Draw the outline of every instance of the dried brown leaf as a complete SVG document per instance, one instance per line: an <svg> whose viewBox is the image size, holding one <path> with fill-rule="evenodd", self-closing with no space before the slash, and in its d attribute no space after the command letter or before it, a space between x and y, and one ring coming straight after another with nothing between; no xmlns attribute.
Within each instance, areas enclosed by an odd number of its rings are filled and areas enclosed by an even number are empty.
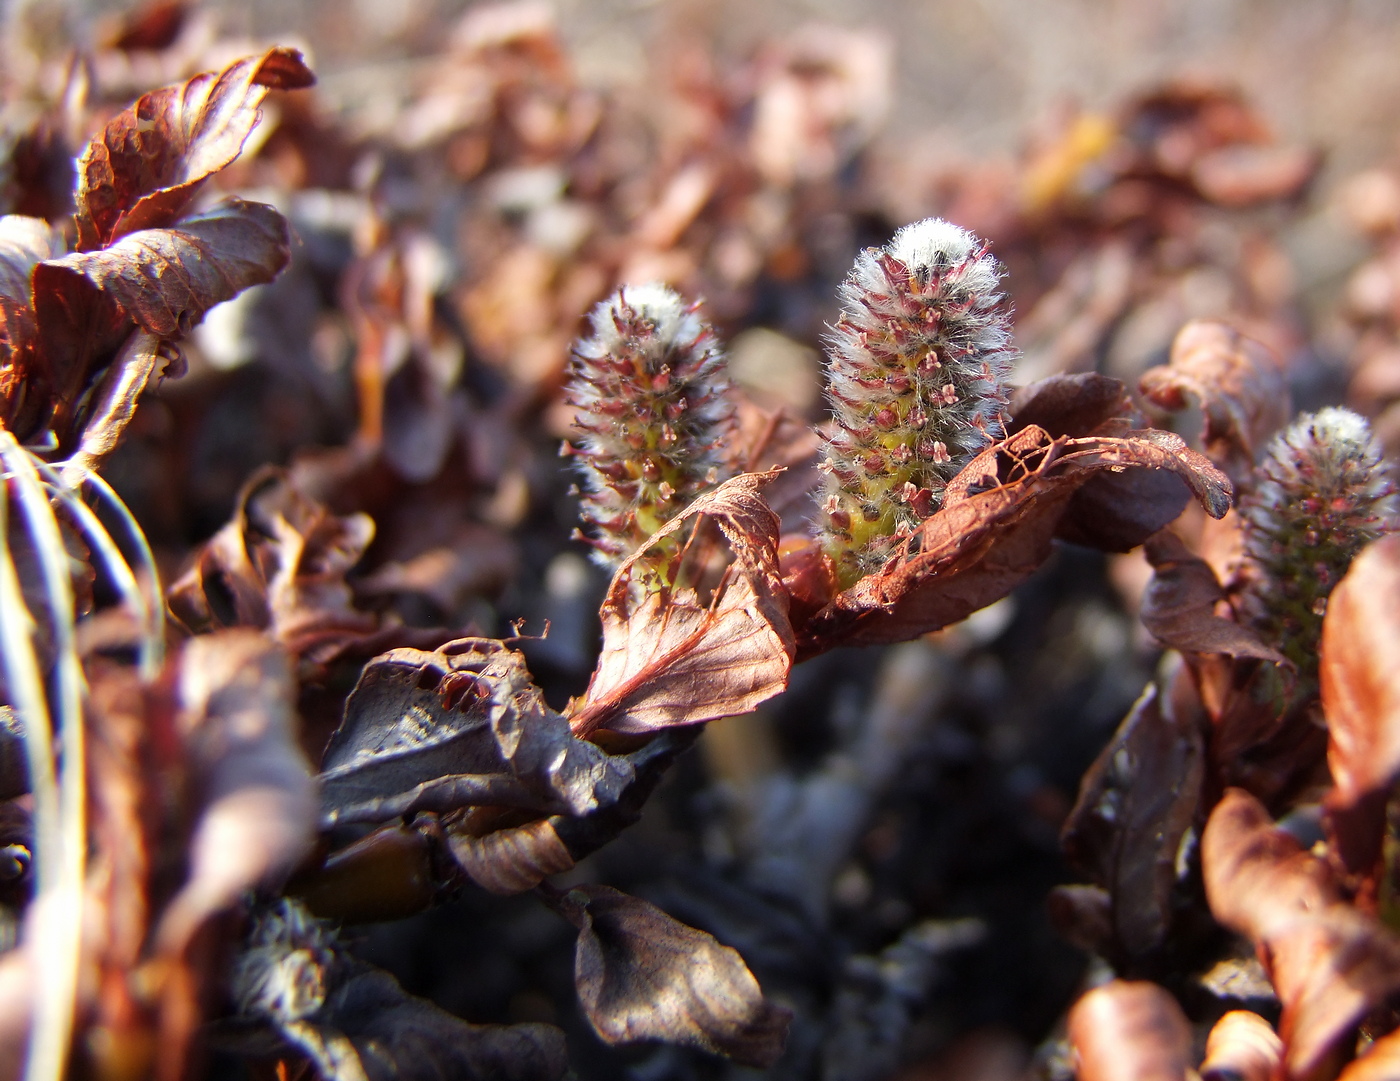
<svg viewBox="0 0 1400 1081"><path fill-rule="evenodd" d="M1117 434L1102 429L1116 421L1124 422L1124 427L1135 427L1125 422L1134 417L1134 409L1122 381L1093 372L1067 374L1055 374L1015 390L1010 398L1008 434L1014 434L1032 425L1038 426L1052 436L1083 437L1096 434Z"/></svg>
<svg viewBox="0 0 1400 1081"><path fill-rule="evenodd" d="M1368 794L1387 789L1400 769L1400 535L1379 539L1358 555L1328 600L1322 635L1320 675L1324 709L1329 733L1328 762L1336 788L1330 805L1335 808L1353 807Z"/></svg>
<svg viewBox="0 0 1400 1081"><path fill-rule="evenodd" d="M156 937L165 953L179 953L206 919L232 905L247 890L288 873L311 848L316 822L316 799L309 767L297 742L296 689L287 654L259 633L238 629L196 638L186 644L181 663L180 690L193 785L202 803L191 844L189 877L164 914Z"/></svg>
<svg viewBox="0 0 1400 1081"><path fill-rule="evenodd" d="M301 492L282 470L267 468L254 473L240 492L233 517L200 551L193 566L171 586L167 599L173 614L192 631L234 626L264 627L294 655L323 661L348 643L365 640L377 630L377 619L355 609L345 574L359 561L374 534L373 520L362 514L338 516Z"/></svg>
<svg viewBox="0 0 1400 1081"><path fill-rule="evenodd" d="M1178 333L1172 345L1169 363L1144 372L1140 384L1141 393L1150 401L1171 412L1185 408L1188 396L1197 399L1206 419L1203 437L1206 451L1237 485L1246 483L1259 449L1291 416L1290 394L1282 365L1266 347L1222 323L1198 320L1186 324Z"/></svg>
<svg viewBox="0 0 1400 1081"><path fill-rule="evenodd" d="M1258 1014L1245 1010L1234 1010L1225 1014L1212 1028L1207 1038L1204 1061L1198 1069L1203 1081L1272 1081L1282 1066L1283 1043L1272 1027Z"/></svg>
<svg viewBox="0 0 1400 1081"><path fill-rule="evenodd" d="M252 285L270 282L288 263L290 255L288 227L284 218L271 206L230 198L207 213L181 220L177 226L129 232L105 249L71 253L46 265L85 277L119 304L129 317L147 332L168 339L187 334L212 306L230 299Z"/></svg>
<svg viewBox="0 0 1400 1081"><path fill-rule="evenodd" d="M634 775L630 763L574 736L564 718L548 708L529 675L522 656L494 639L461 639L431 653L413 649L395 649L368 663L346 705L345 719L330 740L319 776L326 822L383 821L419 810L444 812L470 806L502 806L539 812L582 815L615 801Z"/></svg>
<svg viewBox="0 0 1400 1081"><path fill-rule="evenodd" d="M1213 915L1221 924L1259 943L1307 912L1318 911L1340 901L1340 893L1326 862L1304 850L1292 835L1276 827L1266 808L1254 797L1241 789L1229 789L1212 811L1202 836L1202 863L1206 893Z"/></svg>
<svg viewBox="0 0 1400 1081"><path fill-rule="evenodd" d="M0 215L0 303L29 307L31 300L30 276L34 265L61 254L63 250L62 235L45 220L21 215Z"/></svg>
<svg viewBox="0 0 1400 1081"><path fill-rule="evenodd" d="M297 50L277 47L259 57L242 59L219 73L204 73L180 85L152 91L112 119L89 145L79 162L78 215L78 247L82 252L100 248L131 232L173 225L186 210L205 179L235 160L260 117L259 107L269 89L296 89L312 85L314 78Z"/></svg>
<svg viewBox="0 0 1400 1081"><path fill-rule="evenodd" d="M600 727L622 732L647 732L747 712L785 688L795 649L777 563L778 519L757 493L776 473L738 475L701 497L653 536L652 546L703 516L715 522L734 555L734 562L708 605L702 602L695 589L643 586L648 548L637 552L618 568L600 611L603 624L603 649L587 692L570 713L571 724L582 735Z"/></svg>
<svg viewBox="0 0 1400 1081"><path fill-rule="evenodd" d="M1201 794L1205 767L1204 716L1186 671L1179 666L1157 683L1150 684L1083 778L1078 799L1062 831L1062 844L1068 858L1109 893L1111 929L1109 956L1135 960L1164 943L1171 925L1179 846L1194 820Z"/></svg>
<svg viewBox="0 0 1400 1081"><path fill-rule="evenodd" d="M1246 627L1216 613L1216 605L1226 597L1210 565L1192 553L1175 533L1165 530L1148 539L1144 551L1155 572L1143 597L1141 620L1148 630L1163 645L1184 652L1258 658L1286 664L1282 655L1268 646Z"/></svg>
<svg viewBox="0 0 1400 1081"><path fill-rule="evenodd" d="M464 833L449 831L449 847L462 869L481 887L493 893L508 895L531 889L550 876L571 870L576 862L560 837L551 819L541 819L524 825L491 832L479 837Z"/></svg>
<svg viewBox="0 0 1400 1081"><path fill-rule="evenodd" d="M700 729L692 728L661 732L636 751L609 760L619 769L631 769L631 779L614 800L581 815L559 815L501 829L495 823L474 821L474 814L450 817L444 824L449 849L463 871L485 889L506 895L534 887L549 876L571 869L576 862L606 844L641 817L642 808L677 754L694 740Z"/></svg>
<svg viewBox="0 0 1400 1081"><path fill-rule="evenodd" d="M1338 1077L1336 1081L1391 1081L1400 1075L1400 1028L1373 1042L1364 1054L1349 1064ZM1250 1077L1245 1081L1254 1081Z"/></svg>
<svg viewBox="0 0 1400 1081"><path fill-rule="evenodd" d="M580 1001L595 1031L605 1041L613 1044L652 1040L683 1044L726 1055L741 1064L761 1068L771 1067L781 1056L791 1012L768 1002L740 955L705 933L680 923L653 905L604 885L577 886L558 901L559 908L580 930L575 959L575 979Z"/></svg>
<svg viewBox="0 0 1400 1081"><path fill-rule="evenodd" d="M1097 473L1148 470L1169 471L1184 480L1213 517L1228 510L1231 490L1228 480L1203 457L1189 450L1177 436L1155 431L1132 432L1122 437L1053 438L1033 425L982 452L948 486L943 507L923 524L882 569L860 580L800 628L798 657L810 656L843 644L873 644L906 640L951 624L1002 597L1030 576L1049 556L1055 536L1063 534L1072 497ZM1167 519L1150 523L1154 532L1180 510L1176 505Z"/></svg>
<svg viewBox="0 0 1400 1081"><path fill-rule="evenodd" d="M1075 1074L1079 1081L1187 1081L1191 1046L1191 1029L1175 999L1163 988L1151 982L1114 980L1090 991L1077 1001L1068 1016L1069 1040L1075 1056Z"/></svg>
<svg viewBox="0 0 1400 1081"><path fill-rule="evenodd" d="M1284 1007L1280 1027L1290 1077L1312 1078L1325 1068L1366 1013L1400 987L1400 938L1341 900L1339 889L1325 860L1304 850L1292 836L1274 826L1262 803L1240 789L1230 789L1212 813L1202 837L1202 864L1207 896L1213 914L1222 924L1252 938Z"/></svg>

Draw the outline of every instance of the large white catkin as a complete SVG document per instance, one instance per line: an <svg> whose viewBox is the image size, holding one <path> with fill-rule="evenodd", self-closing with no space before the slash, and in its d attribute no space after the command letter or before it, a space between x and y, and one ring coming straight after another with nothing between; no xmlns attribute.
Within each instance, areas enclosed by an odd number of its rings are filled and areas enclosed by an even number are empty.
<svg viewBox="0 0 1400 1081"><path fill-rule="evenodd" d="M841 290L842 311L829 339L830 371L828 389L835 427L825 446L822 541L844 585L882 564L895 538L903 537L939 506L946 483L983 448L1003 435L1008 381L1015 354L1011 346L1010 311L1000 290L1001 268L974 234L941 219L928 219L902 228L884 248L862 251Z"/></svg>
<svg viewBox="0 0 1400 1081"><path fill-rule="evenodd" d="M624 286L593 310L591 336L576 342L567 393L580 434L575 450L582 478L582 514L597 561L611 568L619 563L702 492L730 475L735 410L728 396L726 361L711 327L697 309L663 284Z"/></svg>

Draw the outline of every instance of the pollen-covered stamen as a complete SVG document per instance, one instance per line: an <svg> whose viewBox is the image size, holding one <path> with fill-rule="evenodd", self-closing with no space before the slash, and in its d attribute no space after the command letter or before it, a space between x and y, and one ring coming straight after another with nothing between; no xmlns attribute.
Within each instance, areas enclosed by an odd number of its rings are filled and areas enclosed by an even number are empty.
<svg viewBox="0 0 1400 1081"><path fill-rule="evenodd" d="M582 517L592 534L596 560L613 567L703 491L733 474L727 453L735 421L728 390L725 360L710 327L692 306L664 285L625 286L592 312L592 335L576 343L566 400L577 408L575 426L581 434L574 454L583 475Z"/></svg>
<svg viewBox="0 0 1400 1081"><path fill-rule="evenodd" d="M829 337L830 373L828 392L836 428L828 440L827 494L840 494L837 504L856 524L836 526L827 509L823 546L835 563L843 586L880 565L891 550L893 537L905 535L937 509L948 480L1003 430L1007 380L1012 362L1008 312L1000 292L1000 269L977 237L945 221L930 219L902 229L884 249L862 252L842 289L843 310Z"/></svg>

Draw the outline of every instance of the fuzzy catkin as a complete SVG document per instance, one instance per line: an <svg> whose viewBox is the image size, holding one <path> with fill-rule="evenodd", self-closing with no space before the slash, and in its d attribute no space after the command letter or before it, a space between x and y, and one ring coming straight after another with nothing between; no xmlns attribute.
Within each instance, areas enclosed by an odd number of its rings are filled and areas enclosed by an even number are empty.
<svg viewBox="0 0 1400 1081"><path fill-rule="evenodd" d="M1273 440L1256 472L1255 485L1240 501L1246 562L1246 587L1241 597L1245 615L1262 637L1295 664L1304 691L1316 686L1321 629L1328 596L1364 545L1397 528L1397 501L1380 449L1364 418L1344 408L1331 407L1299 417Z"/></svg>
<svg viewBox="0 0 1400 1081"><path fill-rule="evenodd" d="M902 228L884 248L862 251L841 290L842 311L828 341L830 362L828 391L835 427L825 446L821 541L843 587L883 564L895 540L906 535L939 507L947 482L981 450L1004 434L1007 384L1015 354L1011 347L1010 312L1000 291L1001 268L974 234L940 219L928 219Z"/></svg>
<svg viewBox="0 0 1400 1081"><path fill-rule="evenodd" d="M582 517L589 529L595 560L609 568L617 565L700 493L732 474L729 458L735 425L734 408L728 396L726 361L712 329L693 306L662 284L624 286L592 312L592 335L576 343L566 399L576 410L575 426L583 433L574 449L583 479Z"/></svg>

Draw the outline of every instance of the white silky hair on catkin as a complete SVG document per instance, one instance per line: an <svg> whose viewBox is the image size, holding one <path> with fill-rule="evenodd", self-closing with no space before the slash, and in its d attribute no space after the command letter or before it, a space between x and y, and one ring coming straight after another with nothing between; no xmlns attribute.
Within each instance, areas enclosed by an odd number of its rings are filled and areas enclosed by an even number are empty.
<svg viewBox="0 0 1400 1081"><path fill-rule="evenodd" d="M968 291L980 293L996 293L999 287L999 279L995 263L991 259L979 260L975 258L985 248L981 240L968 230L940 218L929 218L903 227L897 231L885 249L916 273L968 264L962 278Z"/></svg>

